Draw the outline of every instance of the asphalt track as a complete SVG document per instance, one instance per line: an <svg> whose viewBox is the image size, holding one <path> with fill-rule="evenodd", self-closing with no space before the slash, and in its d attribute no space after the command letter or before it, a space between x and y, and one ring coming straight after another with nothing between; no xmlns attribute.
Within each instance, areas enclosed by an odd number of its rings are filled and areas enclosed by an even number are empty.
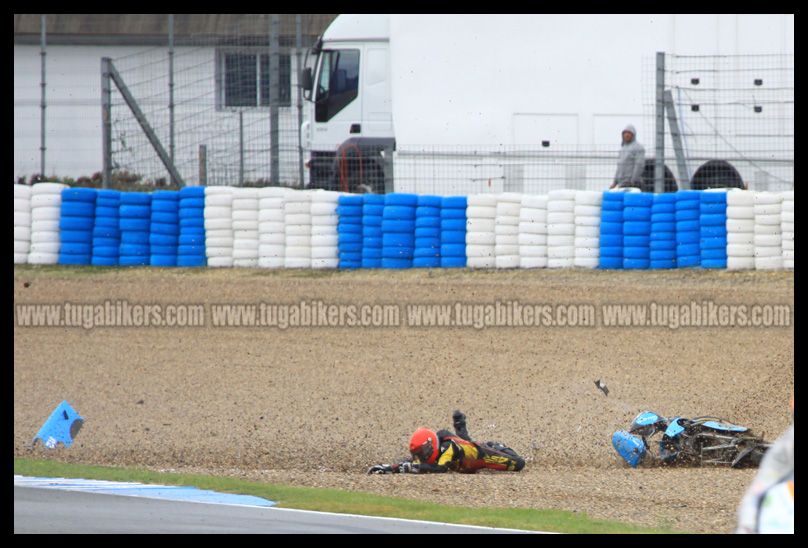
<svg viewBox="0 0 808 548"><path fill-rule="evenodd" d="M132 534L144 533L279 534L380 534L528 533L523 531L363 516L303 511L290 509L227 505L180 501L171 501L127 496L14 486L14 533L64 533L109 533Z"/></svg>

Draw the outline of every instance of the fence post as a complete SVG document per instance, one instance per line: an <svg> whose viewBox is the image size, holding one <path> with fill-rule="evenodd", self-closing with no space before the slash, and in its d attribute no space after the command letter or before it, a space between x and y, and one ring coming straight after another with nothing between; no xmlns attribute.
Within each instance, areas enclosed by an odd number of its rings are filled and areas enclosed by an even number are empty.
<svg viewBox="0 0 808 548"><path fill-rule="evenodd" d="M654 193L664 193L664 155L665 151L664 142L664 96L665 74L665 52L657 52L656 59L656 115L655 120L656 142L654 177Z"/></svg>
<svg viewBox="0 0 808 548"><path fill-rule="evenodd" d="M199 147L199 184L203 186L207 186L207 149L206 145L202 144Z"/></svg>
<svg viewBox="0 0 808 548"><path fill-rule="evenodd" d="M690 190L690 176L685 156L682 142L681 133L673 100L672 91L666 90L664 94L668 119L668 123L672 138L680 180L679 188L686 190Z"/></svg>
<svg viewBox="0 0 808 548"><path fill-rule="evenodd" d="M239 186L243 186L244 182L244 142L243 119L243 110L239 109L238 113L239 117Z"/></svg>
<svg viewBox="0 0 808 548"><path fill-rule="evenodd" d="M297 127L298 145L298 168L300 184L301 189L305 188L302 140L303 106L302 99L302 89L298 80L297 82L297 99L298 121ZM297 13L295 17L296 25L296 78L298 79L303 68L301 64L302 35L301 26L301 15Z"/></svg>
<svg viewBox="0 0 808 548"><path fill-rule="evenodd" d="M271 144L270 142L271 165L270 180L275 185L279 184L279 146L278 131L279 121L278 119L279 111L278 107L280 86L279 77L279 30L280 16L277 14L272 14L270 28L270 131Z"/></svg>
<svg viewBox="0 0 808 548"><path fill-rule="evenodd" d="M40 175L43 179L46 178L45 172L46 154L46 14L41 16L41 83L41 128L40 151Z"/></svg>
<svg viewBox="0 0 808 548"><path fill-rule="evenodd" d="M175 165L175 141L174 82L174 14L168 14L168 27L169 49L168 53L169 67L169 127L170 134L169 139L169 155L172 165ZM177 184L173 174L171 174L171 181L172 185Z"/></svg>
<svg viewBox="0 0 808 548"><path fill-rule="evenodd" d="M112 163L111 160L111 84L110 69L111 59L106 57L101 59L102 120L102 151L103 159L102 188L108 188L111 180Z"/></svg>

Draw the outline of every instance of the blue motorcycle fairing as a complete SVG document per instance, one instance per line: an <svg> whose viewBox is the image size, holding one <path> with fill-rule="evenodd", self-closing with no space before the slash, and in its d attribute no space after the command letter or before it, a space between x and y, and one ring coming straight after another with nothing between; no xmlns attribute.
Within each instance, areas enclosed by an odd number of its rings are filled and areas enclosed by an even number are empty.
<svg viewBox="0 0 808 548"><path fill-rule="evenodd" d="M624 431L617 431L613 434L612 441L613 447L617 452L632 468L636 468L645 456L647 450L644 441L639 437Z"/></svg>
<svg viewBox="0 0 808 548"><path fill-rule="evenodd" d="M734 432L744 432L748 430L748 428L728 423L724 423L716 421L705 421L702 425L716 430Z"/></svg>
<svg viewBox="0 0 808 548"><path fill-rule="evenodd" d="M670 422L667 428L664 433L666 437L672 438L676 437L683 432L684 432L685 428L679 424L679 420L681 420L681 417L674 417Z"/></svg>
<svg viewBox="0 0 808 548"><path fill-rule="evenodd" d="M644 411L637 415L631 423L630 432L648 436L652 435L655 431L654 425L660 422L665 422L665 419L656 413L648 411Z"/></svg>

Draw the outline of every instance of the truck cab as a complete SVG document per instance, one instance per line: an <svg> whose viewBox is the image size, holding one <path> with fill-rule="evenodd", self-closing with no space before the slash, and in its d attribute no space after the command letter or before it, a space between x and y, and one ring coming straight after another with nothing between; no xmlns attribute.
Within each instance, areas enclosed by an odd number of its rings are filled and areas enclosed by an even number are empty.
<svg viewBox="0 0 808 548"><path fill-rule="evenodd" d="M389 15L340 15L330 25L308 54L307 66L301 75L301 82L306 100L302 137L304 151L308 157L308 187L355 192L383 193L386 189L385 175L392 168L391 155L395 147L390 96Z"/></svg>

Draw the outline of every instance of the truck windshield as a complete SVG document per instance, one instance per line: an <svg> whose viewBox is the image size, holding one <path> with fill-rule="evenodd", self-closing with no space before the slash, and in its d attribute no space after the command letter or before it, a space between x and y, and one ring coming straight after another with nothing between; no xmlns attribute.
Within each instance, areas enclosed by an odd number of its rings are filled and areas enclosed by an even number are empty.
<svg viewBox="0 0 808 548"><path fill-rule="evenodd" d="M322 51L315 98L315 122L326 122L353 101L358 95L359 67L359 49L345 49L343 50L326 50Z"/></svg>

